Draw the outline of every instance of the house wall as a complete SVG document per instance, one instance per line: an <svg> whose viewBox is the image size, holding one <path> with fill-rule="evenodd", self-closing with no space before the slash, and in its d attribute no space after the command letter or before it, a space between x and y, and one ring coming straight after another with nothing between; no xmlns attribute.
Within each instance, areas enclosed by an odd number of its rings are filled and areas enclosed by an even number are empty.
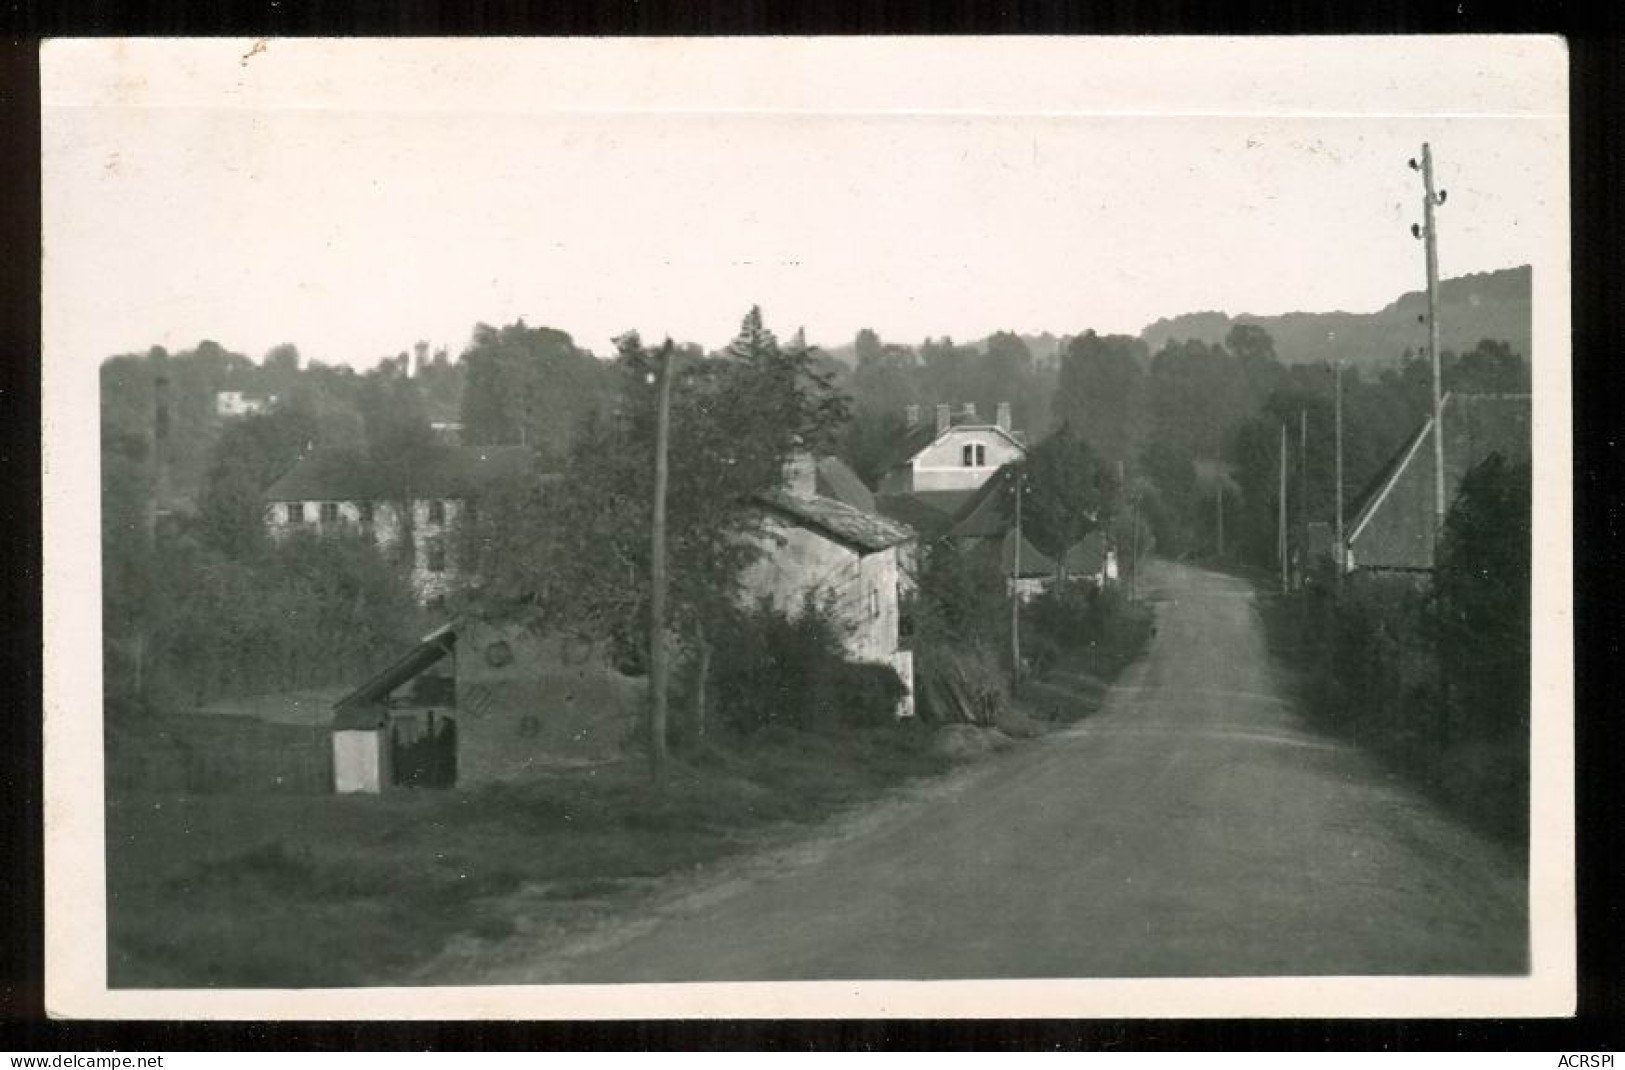
<svg viewBox="0 0 1625 1070"><path fill-rule="evenodd" d="M775 521L769 526L774 536L764 546L765 553L743 574L745 597L751 601L766 597L781 611L792 615L801 609L806 593L813 590L834 594L835 611L845 629L844 646L854 660L890 662L898 650L898 557L896 548L860 556L854 550L798 525Z"/></svg>
<svg viewBox="0 0 1625 1070"><path fill-rule="evenodd" d="M539 636L523 629L470 621L459 626L457 664L458 785L510 779L538 769L610 759L617 756L637 723L648 690L642 681L622 676L607 663L602 647L557 635ZM510 659L504 663L492 650L505 643Z"/></svg>
<svg viewBox="0 0 1625 1070"><path fill-rule="evenodd" d="M992 427L973 425L953 428L913 458L911 464L911 486L900 490L910 491L973 490L981 486L1003 465L1022 456L1024 452L1004 434ZM964 446L978 444L984 447L984 465L969 467L963 464Z"/></svg>
<svg viewBox="0 0 1625 1070"><path fill-rule="evenodd" d="M459 499L442 499L444 522L432 522L430 518L432 503L431 499L417 499L411 503L414 537L414 554L411 581L419 601L424 603L448 593L455 580L452 529L466 505ZM302 523L292 523L287 519L289 502L274 502L267 505L265 515L267 531L273 539L284 538L297 529L321 533L339 530L360 530L362 526L361 502L352 500L310 499L301 502L304 519ZM373 505L372 531L377 544L383 549L398 544L402 534L399 510L395 502L379 501ZM339 516L336 521L324 523L321 519L321 506L329 503L338 505ZM444 552L444 569L438 572L431 568L437 544Z"/></svg>

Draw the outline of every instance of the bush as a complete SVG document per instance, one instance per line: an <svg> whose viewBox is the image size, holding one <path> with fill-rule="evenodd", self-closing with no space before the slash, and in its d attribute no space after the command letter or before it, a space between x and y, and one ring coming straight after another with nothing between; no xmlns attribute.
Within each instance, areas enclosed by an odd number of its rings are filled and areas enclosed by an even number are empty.
<svg viewBox="0 0 1625 1070"><path fill-rule="evenodd" d="M849 662L844 655L837 618L831 606L809 596L799 613L792 617L765 603L732 615L714 641L709 685L720 723L737 734L749 735L769 727L814 731L884 723L893 718L905 688L890 665Z"/></svg>
<svg viewBox="0 0 1625 1070"><path fill-rule="evenodd" d="M935 725L970 724L986 727L994 727L1010 708L1008 675L1000 658L979 644L963 645L933 644L919 648L916 660L917 682L917 714L923 722Z"/></svg>
<svg viewBox="0 0 1625 1070"><path fill-rule="evenodd" d="M1032 668L1040 674L1064 660L1108 680L1141 650L1149 637L1153 614L1149 607L1129 602L1114 584L1099 589L1086 582L1076 581L1045 591L1025 609L1023 618L1028 627L1022 641Z"/></svg>

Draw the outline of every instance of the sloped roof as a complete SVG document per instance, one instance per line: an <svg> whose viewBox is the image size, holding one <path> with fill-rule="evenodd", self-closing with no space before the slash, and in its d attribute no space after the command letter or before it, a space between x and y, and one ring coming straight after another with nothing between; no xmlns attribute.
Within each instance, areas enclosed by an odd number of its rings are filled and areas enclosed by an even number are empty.
<svg viewBox="0 0 1625 1070"><path fill-rule="evenodd" d="M926 538L934 539L947 533L953 525L956 516L965 503L974 495L975 491L913 491L875 496L877 510L882 514L909 526Z"/></svg>
<svg viewBox="0 0 1625 1070"><path fill-rule="evenodd" d="M1066 553L1066 563L1069 573L1081 575L1098 575L1105 567L1108 545L1104 532L1098 530L1089 533Z"/></svg>
<svg viewBox="0 0 1625 1070"><path fill-rule="evenodd" d="M857 475L839 458L829 456L818 460L816 468L816 490L819 495L837 500L869 513L877 512L875 496Z"/></svg>
<svg viewBox="0 0 1625 1070"><path fill-rule="evenodd" d="M268 501L336 500L341 501L378 500L387 496L364 458L358 451L340 448L318 448L309 452L264 492ZM523 473L536 457L533 451L523 446L443 447L415 475L412 492L415 497L466 498L477 495L482 487L496 478Z"/></svg>
<svg viewBox="0 0 1625 1070"><path fill-rule="evenodd" d="M779 489L758 496L757 501L774 513L855 550L861 554L876 552L907 542L915 537L913 530L893 520L857 508L842 501L820 495L807 495Z"/></svg>
<svg viewBox="0 0 1625 1070"><path fill-rule="evenodd" d="M1000 536L978 539L970 552L978 555L996 554L999 571L1008 578L1016 567L1016 554L1017 538L1013 529ZM1054 560L1034 546L1029 540L1023 537L1020 542L1019 578L1028 579L1053 577L1057 570Z"/></svg>
<svg viewBox="0 0 1625 1070"><path fill-rule="evenodd" d="M380 717L377 709L394 690L455 650L456 636L454 625L449 623L432 631L395 661L334 704L333 727L338 730L375 728L379 726Z"/></svg>
<svg viewBox="0 0 1625 1070"><path fill-rule="evenodd" d="M1425 570L1433 568L1435 528L1433 422L1431 416L1403 444L1361 496L1346 537L1355 567L1386 569ZM1442 400L1446 501L1454 502L1464 475L1494 453L1512 460L1528 459L1531 443L1529 395L1451 393Z"/></svg>
<svg viewBox="0 0 1625 1070"><path fill-rule="evenodd" d="M947 535L956 538L989 537L1003 534L1011 525L1011 519L1007 514L1011 483L1019 469L1015 461L1002 466L990 477L961 506Z"/></svg>

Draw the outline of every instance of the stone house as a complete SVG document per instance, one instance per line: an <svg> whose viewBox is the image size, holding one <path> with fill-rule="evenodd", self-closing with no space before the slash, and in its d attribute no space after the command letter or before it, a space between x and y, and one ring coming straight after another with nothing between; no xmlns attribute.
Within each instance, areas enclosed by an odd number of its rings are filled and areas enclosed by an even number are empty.
<svg viewBox="0 0 1625 1070"><path fill-rule="evenodd" d="M534 456L525 446L498 447L447 447L417 474L407 499L388 496L359 455L347 449L313 448L265 491L265 524L272 539L283 538L296 531L357 531L375 540L380 547L396 546L403 536L403 518L409 519L413 540L411 571L412 586L422 604L435 604L449 592L457 577L454 531L458 520L476 507L482 491L496 478L524 473Z"/></svg>
<svg viewBox="0 0 1625 1070"><path fill-rule="evenodd" d="M799 611L809 593L830 596L843 629L846 652L853 660L890 664L897 672L909 694L904 701L903 715L912 714L912 652L902 643L899 612L900 558L914 542L914 531L873 511L873 498L855 475L834 457L815 462L805 454L790 462L783 486L757 498L767 520L762 556L747 569L741 581L746 599L767 601L789 615Z"/></svg>

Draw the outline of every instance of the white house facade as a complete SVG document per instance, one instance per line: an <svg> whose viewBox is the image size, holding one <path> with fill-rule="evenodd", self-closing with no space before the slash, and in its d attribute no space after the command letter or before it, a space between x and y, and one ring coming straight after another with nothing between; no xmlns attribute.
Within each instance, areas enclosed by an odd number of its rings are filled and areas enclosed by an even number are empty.
<svg viewBox="0 0 1625 1070"><path fill-rule="evenodd" d="M917 407L909 407L907 428L898 455L882 476L878 490L883 494L976 490L1005 464L1024 457L1027 449L1019 434L1012 429L1009 403L1000 403L994 422L989 423L979 417L974 404L967 403L955 414L948 405L937 405L934 424L921 423Z"/></svg>

